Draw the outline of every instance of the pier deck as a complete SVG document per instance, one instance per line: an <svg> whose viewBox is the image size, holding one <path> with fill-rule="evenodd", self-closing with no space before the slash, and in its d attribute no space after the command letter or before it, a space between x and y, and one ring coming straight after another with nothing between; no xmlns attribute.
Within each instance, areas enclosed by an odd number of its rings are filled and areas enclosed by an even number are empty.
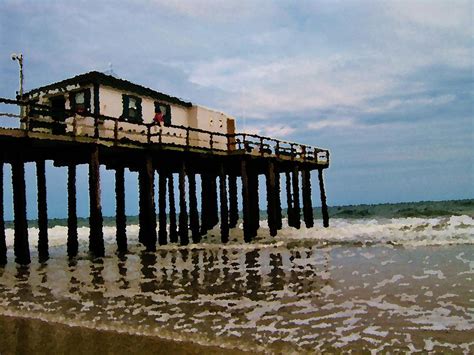
<svg viewBox="0 0 474 355"><path fill-rule="evenodd" d="M274 236L281 227L280 174L285 174L289 225L299 229L301 213L299 193L301 179L304 222L308 228L313 226L310 171L318 170L324 225L328 226L328 220L322 171L329 166L329 151L323 149L252 134L241 133L227 134L174 125L137 124L122 126L119 118L90 114L80 114L66 110L56 112L47 106L0 98L0 108L7 106L22 107L23 114L0 113L0 117L17 118L17 127L7 127L0 123L0 164L8 163L12 165L15 224L15 255L18 263L30 263L27 231L24 167L24 162L35 162L37 166L39 219L43 219L42 244L38 246L40 259L47 260L47 213L44 162L51 159L56 166L68 166L68 209L69 213L68 254L73 257L77 254L75 211L75 171L78 164L89 164L90 222L90 251L93 256L103 256L102 217L100 195L100 165L116 171L117 239L119 250L126 251L123 174L125 168L139 173L140 207L140 240L150 251L155 250L157 241L161 244L178 241L182 244L189 244L189 230L193 242L199 242L201 235L221 221L221 238L224 243L228 240L229 229L237 226L237 177L241 178L243 210L244 240L250 243L259 228L258 175L266 175L267 205L270 233ZM176 217L173 186L173 174L179 174L179 225L171 223ZM157 219L154 201L154 173L159 173L159 237L157 240ZM198 215L195 182L195 174L200 174L202 183L201 211ZM5 232L0 230L0 264L6 263L6 250L2 246ZM2 184L1 214L0 229L3 229L3 188ZM169 194L168 209L166 202L166 186ZM168 212L171 226L166 228Z"/></svg>

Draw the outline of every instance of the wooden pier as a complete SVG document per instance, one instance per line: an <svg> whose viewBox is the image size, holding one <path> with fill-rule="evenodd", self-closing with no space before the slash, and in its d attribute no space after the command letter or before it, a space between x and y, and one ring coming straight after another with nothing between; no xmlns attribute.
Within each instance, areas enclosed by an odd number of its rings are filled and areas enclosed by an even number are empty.
<svg viewBox="0 0 474 355"><path fill-rule="evenodd" d="M221 242L226 243L229 239L229 230L236 227L239 219L238 200L240 195L242 203L242 219L245 242L251 242L257 234L260 222L259 189L259 175L266 176L266 205L270 235L275 236L282 227L281 189L285 188L288 204L288 224L295 228L300 228L302 215L307 228L313 227L311 171L317 171L321 198L323 226L329 225L323 177L323 172L329 165L329 154L327 150L246 133L225 134L181 126L171 126L175 131L180 131L184 139L172 143L164 129L153 124L137 124L137 130L143 132L143 139L135 140L119 129L119 118L102 116L98 112L86 113L94 119L94 128L89 135L77 129L82 113L67 111L61 113L70 117L67 121L54 120L55 113L47 106L0 98L0 106L24 107L25 117L19 117L19 128L0 128L0 176L3 182L3 165L11 163L14 207L14 253L18 264L29 264L31 260L26 209L25 162L36 163L39 240L37 247L40 263L48 260L48 223L45 160L53 161L55 166L67 166L68 216L67 251L69 257L75 257L78 253L76 202L76 166L87 163L89 169L90 229L89 250L92 257L104 257L104 246L100 172L100 164L115 172L116 234L118 252L127 252L125 205L126 201L124 177L125 169L138 172L139 200L139 240L148 251L156 251L156 244L178 243L185 245L191 242L199 243L202 235L220 223ZM0 265L7 262L3 208L3 184L0 188ZM51 118L49 129L35 130L33 123L39 118ZM200 175L201 188L200 209L196 194L196 175ZM225 147L215 145L215 138L225 139ZM286 175L286 185L281 187L281 174ZM175 199L174 184L179 188L179 197ZM158 206L155 206L155 191L158 191ZM241 193L238 192L238 177L241 182ZM158 173L158 188L153 184ZM197 134L200 138L199 145L195 143ZM179 207L179 216L176 215L176 203ZM104 127L113 126L112 133ZM14 113L3 116L17 117Z"/></svg>

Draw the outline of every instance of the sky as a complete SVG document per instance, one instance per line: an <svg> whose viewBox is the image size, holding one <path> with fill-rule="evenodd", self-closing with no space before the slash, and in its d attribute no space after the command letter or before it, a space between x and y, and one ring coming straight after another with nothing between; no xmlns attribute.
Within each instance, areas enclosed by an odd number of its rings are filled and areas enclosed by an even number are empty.
<svg viewBox="0 0 474 355"><path fill-rule="evenodd" d="M111 65L117 76L191 102L223 111L237 118L237 131L248 131L329 149L331 153L331 166L325 173L328 203L334 205L474 198L473 154L474 150L473 117L473 45L474 33L472 1L283 1L154 0L144 1L51 1L1 0L0 8L0 97L13 97L18 89L18 65L11 60L11 52L22 52L25 57L25 86L27 90L92 70L107 71ZM51 216L64 217L66 170L48 165L48 199ZM136 182L134 174L127 177L128 213L136 212ZM35 215L34 166L27 167L29 213ZM113 192L113 174L103 169L103 196ZM79 214L87 215L87 198L79 201ZM104 215L113 215L113 203L104 202ZM317 206L319 198L314 174L313 200ZM9 183L5 183L6 197L11 200ZM6 202L6 219L11 215L11 206ZM9 180L9 167L5 168L5 182Z"/></svg>

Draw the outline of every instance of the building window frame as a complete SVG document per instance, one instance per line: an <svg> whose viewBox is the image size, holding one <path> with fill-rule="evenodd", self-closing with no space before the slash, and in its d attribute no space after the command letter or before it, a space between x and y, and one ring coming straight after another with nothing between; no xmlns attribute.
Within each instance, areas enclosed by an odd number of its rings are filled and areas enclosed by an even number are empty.
<svg viewBox="0 0 474 355"><path fill-rule="evenodd" d="M82 113L91 113L91 93L90 89L84 89L82 90L81 90L70 93L69 100L70 98L70 107L73 112ZM77 99L82 93L84 101L83 103L79 103L78 104Z"/></svg>
<svg viewBox="0 0 474 355"><path fill-rule="evenodd" d="M142 98L132 95L124 94L122 96L123 110L121 118L125 121L132 123L143 123L142 110ZM130 110L136 110L135 114Z"/></svg>
<svg viewBox="0 0 474 355"><path fill-rule="evenodd" d="M171 107L169 104L158 101L154 101L155 114L155 118L157 113L161 112L163 115L163 120L164 126L171 126L171 118L172 120L171 111ZM165 114L162 113L164 107L165 110Z"/></svg>

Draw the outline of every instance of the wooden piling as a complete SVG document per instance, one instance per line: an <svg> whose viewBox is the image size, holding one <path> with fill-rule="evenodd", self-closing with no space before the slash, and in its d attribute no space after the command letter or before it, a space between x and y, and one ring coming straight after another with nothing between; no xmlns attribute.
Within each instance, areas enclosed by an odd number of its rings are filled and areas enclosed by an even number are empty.
<svg viewBox="0 0 474 355"><path fill-rule="evenodd" d="M67 249L67 253L70 258L76 257L78 253L78 243L77 220L76 190L76 165L70 164L68 167L68 180L67 184L68 194L68 216Z"/></svg>
<svg viewBox="0 0 474 355"><path fill-rule="evenodd" d="M329 217L325 191L324 185L323 174L323 169L319 168L318 170L318 174L320 190L321 205L322 209L323 226L327 228L328 226L329 228Z"/></svg>
<svg viewBox="0 0 474 355"><path fill-rule="evenodd" d="M117 249L119 253L126 253L128 248L127 244L126 227L125 197L124 166L118 166L115 170L115 182L116 204L116 235Z"/></svg>
<svg viewBox="0 0 474 355"><path fill-rule="evenodd" d="M4 211L4 202L3 175L3 171L4 163L0 161L0 266L6 265L7 261L6 235L5 234Z"/></svg>
<svg viewBox="0 0 474 355"><path fill-rule="evenodd" d="M243 216L244 242L251 242L252 238L252 234L250 226L250 199L249 180L247 168L247 162L244 158L241 161L241 168L242 190Z"/></svg>
<svg viewBox="0 0 474 355"><path fill-rule="evenodd" d="M208 231L210 222L209 221L209 179L207 173L202 173L201 176L201 232L200 230L201 235L205 235Z"/></svg>
<svg viewBox="0 0 474 355"><path fill-rule="evenodd" d="M38 228L39 232L38 237L38 256L40 263L47 261L49 259L48 236L48 226L47 203L46 177L45 166L45 160L37 160L36 163L37 187L38 220Z"/></svg>
<svg viewBox="0 0 474 355"><path fill-rule="evenodd" d="M188 191L189 195L189 217L191 233L193 243L199 243L201 239L198 210L197 205L196 189L196 185L195 172L188 170L188 181L189 187Z"/></svg>
<svg viewBox="0 0 474 355"><path fill-rule="evenodd" d="M169 204L169 238L170 242L174 243L178 243L178 234L177 229L176 210L175 204L174 187L174 178L171 172L168 177L168 182Z"/></svg>
<svg viewBox="0 0 474 355"><path fill-rule="evenodd" d="M138 206L139 209L138 214L139 224L138 239L141 244L145 246L145 210L144 212L145 204L145 191L146 189L144 176L145 172L142 167L138 169L138 199L139 197Z"/></svg>
<svg viewBox="0 0 474 355"><path fill-rule="evenodd" d="M289 171L285 171L285 183L286 187L287 205L287 216L288 226L294 226L293 202L291 184L291 179Z"/></svg>
<svg viewBox="0 0 474 355"><path fill-rule="evenodd" d="M210 175L209 176L209 200L210 204L209 215L209 223L208 228L211 229L219 223L218 209L217 192L217 188L216 175L212 174Z"/></svg>
<svg viewBox="0 0 474 355"><path fill-rule="evenodd" d="M103 220L101 207L100 184L99 150L97 146L95 146L90 153L89 164L89 187L90 209L90 214L89 221L90 225L89 250L93 257L103 257L105 253L103 233Z"/></svg>
<svg viewBox="0 0 474 355"><path fill-rule="evenodd" d="M302 188L303 210L303 215L305 224L308 229L314 226L314 222L312 202L311 189L311 174L310 170L306 168L302 170Z"/></svg>
<svg viewBox="0 0 474 355"><path fill-rule="evenodd" d="M222 243L227 243L229 239L229 217L228 210L227 189L227 185L225 172L223 163L220 164L219 175L220 201L220 222L221 239Z"/></svg>
<svg viewBox="0 0 474 355"><path fill-rule="evenodd" d="M275 172L275 165L273 161L268 161L266 174L266 181L267 213L267 219L271 237L277 235L277 222L276 199L276 195Z"/></svg>
<svg viewBox="0 0 474 355"><path fill-rule="evenodd" d="M159 176L159 196L158 200L159 208L159 234L158 239L160 245L167 245L167 225L166 202L166 187L167 183L166 178L166 173L160 169Z"/></svg>
<svg viewBox="0 0 474 355"><path fill-rule="evenodd" d="M277 164L275 164L275 202L276 208L275 206L276 212L275 210L276 218L276 226L277 230L281 230L282 228L282 217L281 196L281 190L280 175L279 168Z"/></svg>
<svg viewBox="0 0 474 355"><path fill-rule="evenodd" d="M12 163L12 178L14 210L14 247L15 259L18 264L26 265L31 262L30 256L28 236L28 230L26 208L26 191L25 178L24 163L21 157L17 157Z"/></svg>
<svg viewBox="0 0 474 355"><path fill-rule="evenodd" d="M237 225L239 217L238 212L238 201L237 180L237 176L233 174L229 174L228 176L229 184L229 227L234 229Z"/></svg>
<svg viewBox="0 0 474 355"><path fill-rule="evenodd" d="M297 165L296 164L293 168L292 172L292 176L293 198L293 217L294 227L298 229L301 227L301 212L299 194L300 193L299 188L299 169Z"/></svg>
<svg viewBox="0 0 474 355"><path fill-rule="evenodd" d="M179 220L179 236L181 245L185 245L189 244L188 227L188 217L186 201L185 181L186 175L186 167L184 162L182 162L179 173L179 203L180 207Z"/></svg>
<svg viewBox="0 0 474 355"><path fill-rule="evenodd" d="M258 187L259 189L258 179L258 175L255 168L250 165L248 170L249 172L248 178L249 177L250 201L250 218L251 224L252 238L257 236L257 232L259 228L260 213L259 206L259 194Z"/></svg>
<svg viewBox="0 0 474 355"><path fill-rule="evenodd" d="M142 200L143 205L141 209L143 214L142 219L144 225L139 228L143 230L142 238L147 251L156 251L156 243L157 239L156 228L156 213L154 197L154 171L152 158L150 154L147 154L142 169L142 187L143 191Z"/></svg>

